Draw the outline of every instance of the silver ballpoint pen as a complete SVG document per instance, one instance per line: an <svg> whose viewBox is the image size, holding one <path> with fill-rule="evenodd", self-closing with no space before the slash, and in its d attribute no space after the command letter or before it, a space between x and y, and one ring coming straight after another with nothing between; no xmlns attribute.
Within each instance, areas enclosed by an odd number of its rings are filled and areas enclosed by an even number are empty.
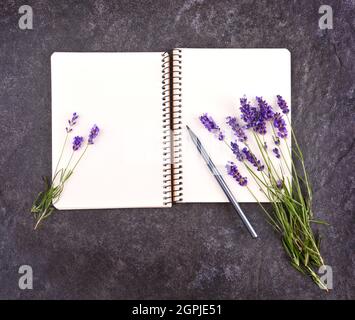
<svg viewBox="0 0 355 320"><path fill-rule="evenodd" d="M204 159L208 167L212 173L223 190L225 194L237 212L239 216L253 238L257 238L257 234L245 215L231 191L221 175L203 146L198 138L190 128L186 126L191 137L199 152Z"/></svg>

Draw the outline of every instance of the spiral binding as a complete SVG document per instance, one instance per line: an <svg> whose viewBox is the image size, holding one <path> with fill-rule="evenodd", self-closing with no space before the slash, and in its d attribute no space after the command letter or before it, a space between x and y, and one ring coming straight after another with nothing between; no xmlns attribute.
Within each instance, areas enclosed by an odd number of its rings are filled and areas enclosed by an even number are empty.
<svg viewBox="0 0 355 320"><path fill-rule="evenodd" d="M162 55L162 102L163 120L162 118L163 126L163 205L167 206L171 205L172 201L172 187L171 178L172 174L171 161L171 145L170 124L171 120L170 109L170 57L168 52L164 52Z"/></svg>
<svg viewBox="0 0 355 320"><path fill-rule="evenodd" d="M173 49L170 54L169 52L162 53L162 96L163 118L163 155L164 165L163 174L164 178L163 183L164 187L163 195L164 201L164 205L170 205L174 202L181 202L183 199L183 190L182 175L183 171L182 164L182 140L181 136L182 132L182 55L181 49Z"/></svg>

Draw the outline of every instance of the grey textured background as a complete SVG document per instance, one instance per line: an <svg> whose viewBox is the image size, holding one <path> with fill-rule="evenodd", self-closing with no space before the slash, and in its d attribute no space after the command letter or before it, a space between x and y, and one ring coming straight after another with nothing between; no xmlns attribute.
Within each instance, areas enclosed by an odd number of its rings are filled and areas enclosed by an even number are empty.
<svg viewBox="0 0 355 320"><path fill-rule="evenodd" d="M334 9L334 29L325 31L318 28L318 8L324 1L132 1L17 1L1 0L0 12L0 298L104 299L156 298L297 299L355 299L354 214L354 21L355 1L325 1ZM314 189L314 211L317 217L327 220L332 225L321 229L324 239L322 249L326 262L333 267L335 289L326 294L290 266L275 234L256 205L242 205L261 236L252 241L228 204L182 204L170 209L79 211L65 211L54 214L41 229L35 232L29 211L33 199L42 187L41 175L50 175L51 159L50 56L53 51L163 51L175 47L286 47L292 54L292 96L294 125L304 152ZM18 290L18 267L23 264L32 265L34 272L34 288L31 292ZM31 5L34 11L34 30L21 31L18 27L18 8L25 3Z"/></svg>

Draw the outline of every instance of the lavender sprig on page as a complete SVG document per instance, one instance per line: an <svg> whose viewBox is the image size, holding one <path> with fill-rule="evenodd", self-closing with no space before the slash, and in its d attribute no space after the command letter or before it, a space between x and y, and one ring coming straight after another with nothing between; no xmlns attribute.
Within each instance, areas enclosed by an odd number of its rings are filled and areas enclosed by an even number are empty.
<svg viewBox="0 0 355 320"><path fill-rule="evenodd" d="M89 133L85 149L80 152L79 150L83 148L85 141L84 137L80 136L75 136L72 141L71 147L72 151L70 156L65 165L59 169L69 137L73 131L79 117L78 113L73 113L72 117L68 121L68 125L65 129L66 133L65 139L62 147L60 156L56 165L52 180L47 177L44 178L45 184L45 190L39 193L32 206L31 211L36 221L34 229L36 229L42 221L50 216L55 209L54 204L59 200L64 188L65 184L72 175L75 169L83 157L90 145L94 144L94 140L98 135L100 130L97 125L93 126Z"/></svg>

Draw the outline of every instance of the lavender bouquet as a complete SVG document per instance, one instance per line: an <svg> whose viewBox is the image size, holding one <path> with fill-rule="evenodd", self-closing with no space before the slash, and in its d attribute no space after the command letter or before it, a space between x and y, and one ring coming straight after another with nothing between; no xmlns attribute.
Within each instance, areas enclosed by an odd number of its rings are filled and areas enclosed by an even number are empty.
<svg viewBox="0 0 355 320"><path fill-rule="evenodd" d="M36 229L42 221L50 216L54 210L54 205L59 199L63 191L65 184L72 175L86 152L89 146L94 144L94 139L96 138L100 131L97 125L94 125L90 131L85 147L78 157L79 149L82 149L85 140L83 136L74 136L71 147L72 151L70 156L64 167L58 169L62 161L64 151L79 117L78 113L73 113L72 117L68 121L68 125L66 128L66 134L59 158L54 171L53 178L44 177L45 185L45 190L39 193L32 206L31 211L36 221L34 229Z"/></svg>
<svg viewBox="0 0 355 320"><path fill-rule="evenodd" d="M293 266L302 273L308 275L323 289L328 290L316 272L324 263L320 250L320 237L313 234L312 223L326 223L313 218L312 205L312 192L302 153L293 130L290 124L289 113L289 108L285 100L278 94L276 100L279 110L275 111L262 97L256 97L256 102L254 106L244 97L240 99L240 122L233 116L226 117L226 122L232 133L232 140L228 142L222 128L207 114L200 115L200 120L204 127L213 134L230 149L238 164L228 160L225 171L237 182L240 187L247 188L265 213L268 220L275 230L280 235L283 246ZM253 180L272 205L272 211L268 210L261 203L248 185L248 178ZM248 143L251 137L256 142L257 151L262 156L258 159ZM268 134L272 136L272 146L267 145L264 137ZM244 177L237 166L244 166L249 177ZM288 138L291 134L292 150ZM284 170L288 171L288 176Z"/></svg>

